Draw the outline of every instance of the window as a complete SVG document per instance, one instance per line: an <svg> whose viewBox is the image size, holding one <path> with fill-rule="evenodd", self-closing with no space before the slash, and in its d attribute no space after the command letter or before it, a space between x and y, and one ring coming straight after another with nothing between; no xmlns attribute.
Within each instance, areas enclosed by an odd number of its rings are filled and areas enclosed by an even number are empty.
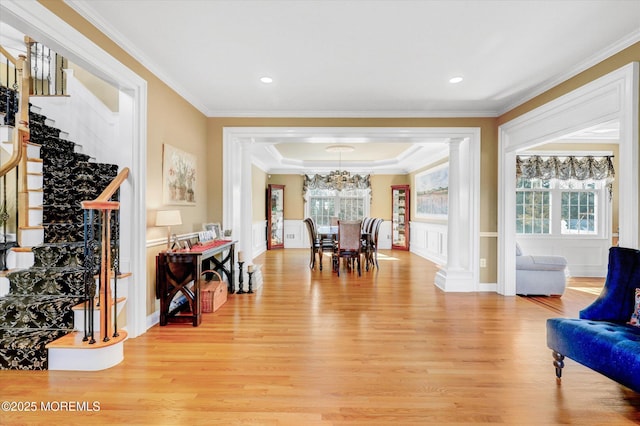
<svg viewBox="0 0 640 426"><path fill-rule="evenodd" d="M550 206L550 181L546 180L519 178L516 186L517 190L516 195L516 232L519 234L549 234L551 217Z"/></svg>
<svg viewBox="0 0 640 426"><path fill-rule="evenodd" d="M558 183L561 190L561 234L597 234L598 230L597 223L597 205L598 195L595 183L576 183L562 181Z"/></svg>
<svg viewBox="0 0 640 426"><path fill-rule="evenodd" d="M516 233L522 235L589 235L596 236L605 229L606 211L600 206L599 201L606 199L605 186L601 182L531 179L522 177L517 180L516 191Z"/></svg>
<svg viewBox="0 0 640 426"><path fill-rule="evenodd" d="M308 215L313 218L319 226L326 225L330 225L332 217L337 217L341 220L360 220L364 217L369 216L370 194L370 190L366 189L352 189L339 191L326 189L311 189L306 192Z"/></svg>

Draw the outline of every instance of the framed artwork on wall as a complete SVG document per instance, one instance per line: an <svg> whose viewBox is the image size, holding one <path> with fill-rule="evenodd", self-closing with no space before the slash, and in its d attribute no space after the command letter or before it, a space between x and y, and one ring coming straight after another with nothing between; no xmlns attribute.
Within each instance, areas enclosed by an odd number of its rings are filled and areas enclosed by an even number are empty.
<svg viewBox="0 0 640 426"><path fill-rule="evenodd" d="M416 217L446 219L448 214L448 187L449 165L446 163L427 170L415 175L415 185Z"/></svg>
<svg viewBox="0 0 640 426"><path fill-rule="evenodd" d="M163 204L196 205L195 195L196 183L196 157L193 155L178 149L168 144L163 144Z"/></svg>

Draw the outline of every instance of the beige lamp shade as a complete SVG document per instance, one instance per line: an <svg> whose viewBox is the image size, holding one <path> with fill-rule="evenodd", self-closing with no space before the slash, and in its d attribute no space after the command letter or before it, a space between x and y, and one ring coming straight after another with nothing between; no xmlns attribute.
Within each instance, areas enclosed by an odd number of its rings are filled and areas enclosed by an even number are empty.
<svg viewBox="0 0 640 426"><path fill-rule="evenodd" d="M181 214L179 210L161 210L157 211L156 220L155 226L167 226L182 225Z"/></svg>

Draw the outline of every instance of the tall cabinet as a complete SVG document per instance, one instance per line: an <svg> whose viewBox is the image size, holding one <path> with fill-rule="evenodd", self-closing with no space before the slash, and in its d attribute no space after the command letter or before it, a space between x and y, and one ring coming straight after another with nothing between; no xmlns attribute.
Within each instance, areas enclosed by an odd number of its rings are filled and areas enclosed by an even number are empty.
<svg viewBox="0 0 640 426"><path fill-rule="evenodd" d="M266 214L267 218L267 247L269 250L284 247L284 192L285 186L283 185L269 184L267 190L267 201L266 199L267 210Z"/></svg>
<svg viewBox="0 0 640 426"><path fill-rule="evenodd" d="M392 199L392 248L394 249L409 250L409 242L410 198L410 185L391 185Z"/></svg>

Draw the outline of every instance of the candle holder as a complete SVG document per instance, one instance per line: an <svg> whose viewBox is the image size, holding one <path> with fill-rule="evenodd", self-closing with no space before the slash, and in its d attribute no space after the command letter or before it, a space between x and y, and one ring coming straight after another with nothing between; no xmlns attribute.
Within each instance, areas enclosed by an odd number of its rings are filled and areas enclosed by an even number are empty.
<svg viewBox="0 0 640 426"><path fill-rule="evenodd" d="M254 293L252 289L252 277L254 273L254 271L248 271L248 289L247 293L251 294Z"/></svg>
<svg viewBox="0 0 640 426"><path fill-rule="evenodd" d="M239 283L239 288L236 294L243 294L247 293L243 290L243 283L244 279L243 274L243 266L244 262L242 261L238 261L238 265L239 275L238 279Z"/></svg>

